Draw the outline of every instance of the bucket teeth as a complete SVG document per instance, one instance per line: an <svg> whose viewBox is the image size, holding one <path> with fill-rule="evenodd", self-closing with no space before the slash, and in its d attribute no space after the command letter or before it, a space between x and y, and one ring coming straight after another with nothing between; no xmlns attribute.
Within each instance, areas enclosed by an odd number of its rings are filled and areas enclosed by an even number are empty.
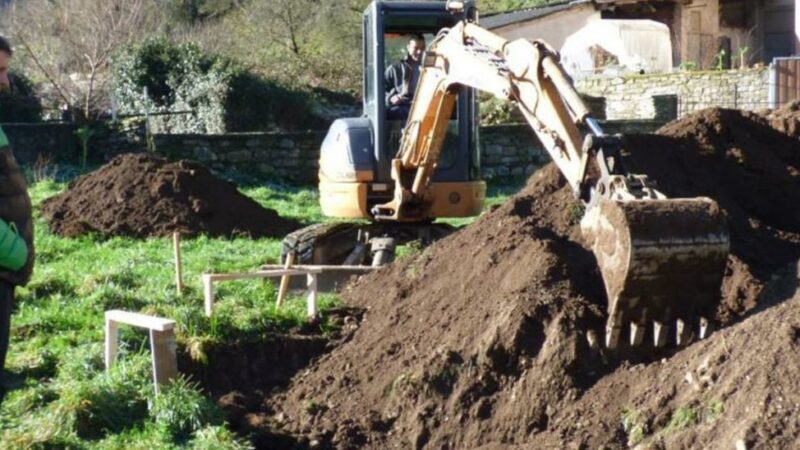
<svg viewBox="0 0 800 450"><path fill-rule="evenodd" d="M654 347L662 347L666 345L667 339L668 327L664 324L655 320L653 327L654 333Z"/></svg>
<svg viewBox="0 0 800 450"><path fill-rule="evenodd" d="M704 317L700 317L700 324L699 339L705 339L711 332L711 325L708 319Z"/></svg>
<svg viewBox="0 0 800 450"><path fill-rule="evenodd" d="M610 315L607 321L606 327L605 346L610 349L614 349L618 347L623 324L622 313L616 312Z"/></svg>
<svg viewBox="0 0 800 450"><path fill-rule="evenodd" d="M692 341L693 335L692 331L690 326L687 326L686 322L679 318L676 322L676 344L679 346L683 346L687 345Z"/></svg>
<svg viewBox="0 0 800 450"><path fill-rule="evenodd" d="M646 326L645 324L641 324L631 323L630 334L630 340L631 346L637 346L641 345L643 341L645 336Z"/></svg>
<svg viewBox="0 0 800 450"><path fill-rule="evenodd" d="M621 328L618 326L607 326L606 333L606 347L610 349L614 349L618 347L621 332Z"/></svg>

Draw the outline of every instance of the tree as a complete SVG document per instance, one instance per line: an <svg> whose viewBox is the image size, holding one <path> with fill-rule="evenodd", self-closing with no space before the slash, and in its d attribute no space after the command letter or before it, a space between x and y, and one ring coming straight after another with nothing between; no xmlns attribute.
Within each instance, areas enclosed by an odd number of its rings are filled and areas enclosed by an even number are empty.
<svg viewBox="0 0 800 450"><path fill-rule="evenodd" d="M2 22L10 31L11 38L17 45L19 58L30 73L38 73L52 86L58 97L79 119L90 120L99 115L106 105L107 74L109 59L114 51L120 46L138 39L155 26L157 9L154 0L127 0L123 2L104 0L30 0L13 3L3 11Z"/></svg>
<svg viewBox="0 0 800 450"><path fill-rule="evenodd" d="M361 13L369 0L336 1L330 0L271 0L249 2L239 10L217 22L193 30L184 39L200 42L205 50L230 56L244 63L262 75L295 87L306 86L359 91L361 75Z"/></svg>

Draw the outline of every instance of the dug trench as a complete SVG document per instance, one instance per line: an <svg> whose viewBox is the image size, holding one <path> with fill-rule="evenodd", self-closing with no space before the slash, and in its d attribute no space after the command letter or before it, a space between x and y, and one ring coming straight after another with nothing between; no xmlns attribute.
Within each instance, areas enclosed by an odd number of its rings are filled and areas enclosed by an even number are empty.
<svg viewBox="0 0 800 450"><path fill-rule="evenodd" d="M795 358L800 345L800 295L796 294L800 248L800 144L796 137L775 128L771 116L712 108L683 118L650 135L627 136L625 146L631 171L650 175L669 197L710 196L725 212L731 235L731 249L714 323L721 329L702 342L640 356L614 354L590 345L588 332L602 333L606 294L592 254L584 248L578 225L582 212L556 168L551 165L535 173L519 193L466 228L428 248L353 282L342 294L345 304L366 311L357 328L281 386L223 403L237 429L253 436L257 448L434 448L438 449L503 448L627 448L641 443L656 448L795 448L800 431L796 418L800 408L800 366ZM798 121L796 110L787 110L780 122ZM692 286L675 286L676 295Z"/></svg>
<svg viewBox="0 0 800 450"><path fill-rule="evenodd" d="M259 422L251 423L254 411L261 411L262 399L285 388L292 377L308 366L313 359L331 350L350 337L363 315L363 309L358 308L339 307L327 310L324 321L317 321L285 332L250 338L212 343L179 343L177 351L179 371L201 386L226 412L228 421L234 431L248 435L256 442L293 442L288 439L258 428Z"/></svg>

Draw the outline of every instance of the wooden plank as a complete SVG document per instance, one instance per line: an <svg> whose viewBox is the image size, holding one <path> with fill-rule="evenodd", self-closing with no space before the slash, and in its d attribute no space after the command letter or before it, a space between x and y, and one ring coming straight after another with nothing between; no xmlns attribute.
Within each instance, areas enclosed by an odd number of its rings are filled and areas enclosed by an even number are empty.
<svg viewBox="0 0 800 450"><path fill-rule="evenodd" d="M208 317L212 316L214 299L213 286L213 280L210 274L203 274L202 279L204 295L204 307L206 316Z"/></svg>
<svg viewBox="0 0 800 450"><path fill-rule="evenodd" d="M251 279L276 277L281 277L285 275L291 276L296 275L305 275L309 273L318 273L322 270L316 269L301 269L295 268L288 270L284 269L239 273L211 274L205 274L202 276L209 277L213 282L222 281L228 281L246 279Z"/></svg>
<svg viewBox="0 0 800 450"><path fill-rule="evenodd" d="M159 393L160 387L166 385L176 378L177 374L176 342L173 330L159 331L151 329L150 334L154 387L157 394Z"/></svg>
<svg viewBox="0 0 800 450"><path fill-rule="evenodd" d="M303 269L308 270L313 270L321 272L328 271L371 271L380 269L380 267L367 266L363 265L294 265L291 267L295 270ZM261 268L267 270L281 269L283 267L279 265L265 265Z"/></svg>
<svg viewBox="0 0 800 450"><path fill-rule="evenodd" d="M317 274L313 273L309 273L307 276L307 285L308 289L307 302L307 316L312 319L317 317Z"/></svg>
<svg viewBox="0 0 800 450"><path fill-rule="evenodd" d="M116 321L110 319L106 315L105 322L105 368L107 373L116 360L118 349L118 326Z"/></svg>
<svg viewBox="0 0 800 450"><path fill-rule="evenodd" d="M282 307L286 293L288 289L289 281L289 275L284 274L281 278L281 280L277 300L277 307ZM284 270L289 270L294 262L295 256L295 252L289 252L287 256L285 265Z"/></svg>
<svg viewBox="0 0 800 450"><path fill-rule="evenodd" d="M203 274L202 278L204 293L204 301L205 313L209 318L213 313L214 296L213 287L214 282L263 278L315 274L320 273L321 269L311 268L305 268L303 269L287 269L265 270L252 272L240 273L212 274Z"/></svg>
<svg viewBox="0 0 800 450"><path fill-rule="evenodd" d="M180 233L176 232L173 235L173 245L174 261L176 276L176 287L177 295L181 297L183 288L182 269L181 251L180 244Z"/></svg>
<svg viewBox="0 0 800 450"><path fill-rule="evenodd" d="M105 313L106 321L113 321L143 328L160 331L172 330L175 324L174 320L125 311L119 310L110 310Z"/></svg>

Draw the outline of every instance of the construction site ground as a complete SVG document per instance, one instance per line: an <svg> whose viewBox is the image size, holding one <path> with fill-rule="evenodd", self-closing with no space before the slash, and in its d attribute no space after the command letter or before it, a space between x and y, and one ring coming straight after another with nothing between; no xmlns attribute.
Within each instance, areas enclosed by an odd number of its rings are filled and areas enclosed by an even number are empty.
<svg viewBox="0 0 800 450"><path fill-rule="evenodd" d="M577 224L582 212L557 170L551 165L535 173L520 192L456 234L351 284L341 295L349 309L337 319L341 337L327 345L323 355L293 375L270 380L267 367L263 384L229 382L231 390L214 388L220 405L226 409L232 428L251 437L258 448L432 448L441 449L588 448L795 448L800 446L800 359L800 297L797 265L800 251L800 152L797 107L792 105L768 115L711 108L670 123L653 135L628 135L625 146L631 171L650 175L669 197L710 196L725 210L731 236L731 251L714 322L718 332L685 348L615 353L589 346L588 330L603 335L605 299L603 285L592 254L584 247ZM243 365L231 362L224 376L234 378Z"/></svg>
<svg viewBox="0 0 800 450"><path fill-rule="evenodd" d="M0 448L114 448L133 443L162 448L243 448L276 449L333 448L506 449L569 448L573 449L800 448L800 298L798 272L800 253L800 106L796 104L768 114L709 108L669 124L654 135L627 135L624 146L631 171L650 175L668 197L710 196L724 209L731 236L731 250L710 337L682 348L609 351L589 345L589 332L602 336L605 320L605 291L592 253L585 248L578 225L583 209L553 165L538 170L520 191L453 235L425 249L408 248L396 263L358 279L336 297L321 296L322 320L307 324L303 300L293 296L282 310L273 304L277 289L268 283L232 282L221 287L213 318L203 315L199 277L204 272L242 271L278 261L281 237L291 229L320 220L316 197L280 188L245 187L241 191L192 162L169 163L151 155L125 155L73 182L52 199L47 182L33 187L38 261L43 261L29 286L19 290L12 332L9 392L0 407ZM154 398L145 335L123 332L120 363L107 375L102 366L102 312L121 308L171 318L177 322L179 369L187 378ZM194 238L184 241L185 292L175 294L171 240L161 238L177 231ZM218 417L205 395L209 395L226 415ZM315 205L298 214L297 205Z"/></svg>

